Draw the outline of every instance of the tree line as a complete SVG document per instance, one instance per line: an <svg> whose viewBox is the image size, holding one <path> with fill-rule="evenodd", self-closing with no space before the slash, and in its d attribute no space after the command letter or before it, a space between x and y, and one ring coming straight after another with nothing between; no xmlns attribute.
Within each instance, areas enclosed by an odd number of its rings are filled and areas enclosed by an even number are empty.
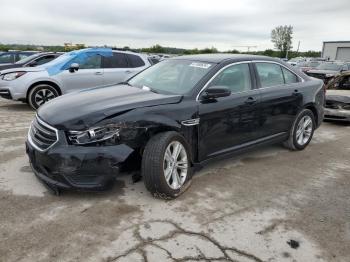
<svg viewBox="0 0 350 262"><path fill-rule="evenodd" d="M268 49L261 51L242 52L235 49L222 52L220 52L214 47L200 49L196 48L192 49L187 49L172 47L164 47L158 44L145 48L133 49L127 46L121 47L111 47L115 49L128 50L138 52L142 52L154 54L166 54L183 55L198 54L221 53L243 54L262 55L273 57L285 58L287 55L289 59L297 56L310 57L320 57L322 52L316 51L305 51L307 52L292 51L293 26L289 25L275 27L271 32L271 40L276 50ZM0 51L7 51L12 49L17 50L38 50L52 52L66 52L82 48L82 46L72 46L67 49L67 46L48 46L26 45L21 45L17 44L11 45L4 45L0 44Z"/></svg>

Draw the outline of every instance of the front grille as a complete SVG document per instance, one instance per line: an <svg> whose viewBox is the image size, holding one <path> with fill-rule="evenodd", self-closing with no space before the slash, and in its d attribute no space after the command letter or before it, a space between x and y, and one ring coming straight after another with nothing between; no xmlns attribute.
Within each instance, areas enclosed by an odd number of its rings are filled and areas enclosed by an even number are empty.
<svg viewBox="0 0 350 262"><path fill-rule="evenodd" d="M325 108L334 109L340 109L341 107L341 103L333 101L331 101L327 100L325 106Z"/></svg>
<svg viewBox="0 0 350 262"><path fill-rule="evenodd" d="M28 138L32 145L38 149L42 151L46 150L58 141L57 130L44 122L37 117L33 120L33 121L31 125Z"/></svg>

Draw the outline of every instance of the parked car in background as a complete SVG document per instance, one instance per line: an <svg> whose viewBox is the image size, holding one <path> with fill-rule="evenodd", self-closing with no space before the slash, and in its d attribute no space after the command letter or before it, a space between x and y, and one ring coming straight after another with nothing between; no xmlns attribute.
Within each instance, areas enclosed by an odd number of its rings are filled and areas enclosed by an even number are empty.
<svg viewBox="0 0 350 262"><path fill-rule="evenodd" d="M276 59L262 56L219 54L183 56L165 60L141 72L123 84L85 90L57 98L39 109L29 131L26 148L32 168L37 177L56 191L60 188L86 190L100 190L110 186L120 171L140 168L146 188L155 196L166 199L176 198L189 187L194 168L204 164L211 160L241 152L246 149L264 144L284 142L285 146L292 150L303 150L311 140L315 129L323 122L324 87L322 81L308 76Z"/></svg>
<svg viewBox="0 0 350 262"><path fill-rule="evenodd" d="M54 60L41 66L9 69L1 71L0 78L0 95L4 98L26 102L35 110L45 103L54 98L61 95L86 88L97 87L113 84L125 81L135 74L151 65L146 55L125 51L117 51L105 48L90 48L77 51L73 51L62 55Z"/></svg>
<svg viewBox="0 0 350 262"><path fill-rule="evenodd" d="M325 110L325 120L341 121L350 122L350 71L346 71L336 76L328 83L327 88Z"/></svg>
<svg viewBox="0 0 350 262"><path fill-rule="evenodd" d="M302 57L297 57L293 58L287 61L287 63L294 66L298 63L305 61L306 61L306 58Z"/></svg>
<svg viewBox="0 0 350 262"><path fill-rule="evenodd" d="M331 79L337 74L344 71L350 70L350 62L333 61L329 61L327 62L321 63L319 66L314 69L310 70L307 71L306 74L313 77L318 78L323 80L326 85L329 81Z"/></svg>
<svg viewBox="0 0 350 262"><path fill-rule="evenodd" d="M310 70L315 69L322 63L321 61L311 60L307 61L298 62L295 66L301 70L301 71L305 73L306 72Z"/></svg>
<svg viewBox="0 0 350 262"><path fill-rule="evenodd" d="M27 57L32 55L36 53L38 53L38 51L8 51L10 52L5 52L0 54L0 65L3 64L12 64Z"/></svg>
<svg viewBox="0 0 350 262"><path fill-rule="evenodd" d="M149 62L153 65L158 63L159 61L160 63L160 57L157 55L152 55L148 56L148 58Z"/></svg>
<svg viewBox="0 0 350 262"><path fill-rule="evenodd" d="M61 53L57 53L50 52L46 53L39 53L31 55L18 61L14 63L4 64L0 64L0 71L3 70L12 68L27 67L33 67L37 66L42 65L51 61L61 55Z"/></svg>

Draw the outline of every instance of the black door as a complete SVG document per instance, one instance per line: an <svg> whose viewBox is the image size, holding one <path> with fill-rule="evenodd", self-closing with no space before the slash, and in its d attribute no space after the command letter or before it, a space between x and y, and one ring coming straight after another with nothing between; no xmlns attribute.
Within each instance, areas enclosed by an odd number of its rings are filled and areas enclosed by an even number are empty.
<svg viewBox="0 0 350 262"><path fill-rule="evenodd" d="M300 84L298 76L282 66L278 64L265 62L255 63L258 82L261 92L261 99L260 132L259 137L266 137L285 133L286 134L290 129L296 116L302 105L303 96L302 95L302 90L300 90Z"/></svg>
<svg viewBox="0 0 350 262"><path fill-rule="evenodd" d="M243 63L229 66L224 69L211 81L207 87L214 86L224 86L230 89L232 93L227 97L222 97L210 102L203 100L199 96L199 115L200 119L199 130L199 161L222 154L227 153L245 143L255 140L258 134L259 112L258 114L259 98L259 90L255 89L255 85L253 81L249 63Z"/></svg>

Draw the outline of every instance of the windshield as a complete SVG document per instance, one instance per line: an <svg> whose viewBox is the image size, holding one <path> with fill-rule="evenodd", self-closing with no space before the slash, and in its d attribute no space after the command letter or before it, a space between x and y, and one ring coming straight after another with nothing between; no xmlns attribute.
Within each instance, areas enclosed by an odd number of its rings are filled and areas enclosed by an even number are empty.
<svg viewBox="0 0 350 262"><path fill-rule="evenodd" d="M128 82L130 85L146 89L150 89L155 92L159 93L172 94L185 94L192 90L195 85L210 71L213 66L213 64L205 62L200 62L184 60L165 60L151 67L137 75Z"/></svg>
<svg viewBox="0 0 350 262"><path fill-rule="evenodd" d="M316 68L318 69L325 70L340 71L343 65L342 64L332 63L323 63Z"/></svg>
<svg viewBox="0 0 350 262"><path fill-rule="evenodd" d="M39 56L41 54L35 54L31 55L20 60L15 63L16 64L24 64Z"/></svg>

